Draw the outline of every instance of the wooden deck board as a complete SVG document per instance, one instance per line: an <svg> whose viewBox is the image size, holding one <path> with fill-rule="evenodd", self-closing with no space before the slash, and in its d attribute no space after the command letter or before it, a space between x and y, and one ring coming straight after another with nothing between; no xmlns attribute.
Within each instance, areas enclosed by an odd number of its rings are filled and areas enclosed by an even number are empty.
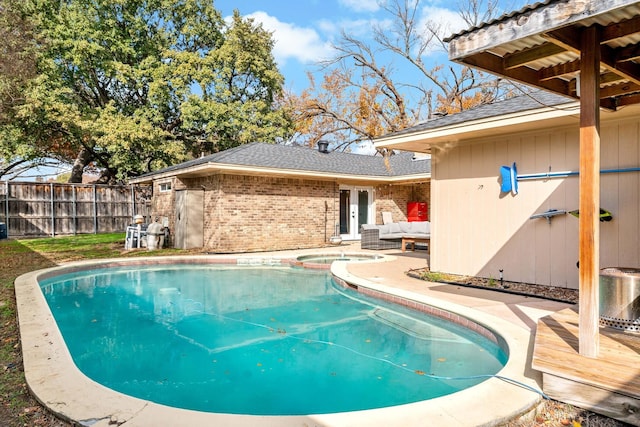
<svg viewBox="0 0 640 427"><path fill-rule="evenodd" d="M610 328L600 328L600 352L597 358L588 358L580 355L578 351L578 312L574 309L566 309L540 319L537 326L532 363L533 368L546 374L544 378L555 383L548 383L548 388L557 394L559 384L568 391L567 381L580 387L585 386L590 387L594 390L606 391L618 397L612 397L611 401L620 402L620 396L626 396L632 403L637 402L640 407L640 334L625 332ZM601 398L593 404L602 407L603 402ZM543 390L547 391L543 381ZM624 404L629 407L629 400ZM636 424L634 417L631 424Z"/></svg>

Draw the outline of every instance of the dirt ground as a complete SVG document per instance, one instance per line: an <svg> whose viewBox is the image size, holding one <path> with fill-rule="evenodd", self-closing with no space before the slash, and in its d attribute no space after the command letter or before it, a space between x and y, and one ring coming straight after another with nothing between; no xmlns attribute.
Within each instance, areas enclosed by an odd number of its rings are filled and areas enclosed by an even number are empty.
<svg viewBox="0 0 640 427"><path fill-rule="evenodd" d="M498 278L486 278L437 273L432 272L427 268L409 271L408 275L419 279L465 286L484 288L504 292L514 293L522 295L527 295L574 304L578 303L578 290L565 288L504 281Z"/></svg>

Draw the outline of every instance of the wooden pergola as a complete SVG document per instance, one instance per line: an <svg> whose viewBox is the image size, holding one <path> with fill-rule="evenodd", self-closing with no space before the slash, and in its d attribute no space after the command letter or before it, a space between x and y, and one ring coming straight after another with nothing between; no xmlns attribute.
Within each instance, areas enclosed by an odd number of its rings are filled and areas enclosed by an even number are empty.
<svg viewBox="0 0 640 427"><path fill-rule="evenodd" d="M616 110L627 105L640 103L640 2L628 0L545 0L448 38L449 58L453 61L489 72L501 77L571 97L580 100L580 140L579 263L579 354L588 357L597 357L599 352L599 242L600 162L600 109Z"/></svg>

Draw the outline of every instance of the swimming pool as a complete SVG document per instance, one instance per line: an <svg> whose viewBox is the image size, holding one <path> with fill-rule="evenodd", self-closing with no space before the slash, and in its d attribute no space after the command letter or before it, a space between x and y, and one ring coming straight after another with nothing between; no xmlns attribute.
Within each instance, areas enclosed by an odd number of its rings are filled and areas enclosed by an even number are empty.
<svg viewBox="0 0 640 427"><path fill-rule="evenodd" d="M15 289L25 378L30 392L52 412L79 425L105 426L125 423L141 426L172 427L176 425L217 425L247 427L268 426L290 427L303 425L333 427L351 427L358 424L373 427L422 427L428 419L430 425L468 427L505 422L535 407L541 399L538 392L541 382L540 374L530 369L531 334L529 330L472 306L461 305L456 296L457 290L449 286L437 286L434 292L423 293L423 284L414 290L414 280L394 278L388 280L375 271L406 271L408 257L385 256L382 260L371 261L378 267L362 275L354 275L349 271L352 265L364 267L364 263L335 262L331 264L331 275L344 286L357 288L360 293L368 293L425 311L431 310L439 315L470 328L480 327L493 333L509 356L506 364L497 376L472 387L449 395L408 404L368 410L326 414L282 416L250 416L187 410L160 404L114 391L91 380L78 369L71 356L38 282L50 277L90 269L185 263L228 264L249 266L286 264L300 255L315 251L299 251L288 253L234 255L176 256L114 259L70 262L63 265L25 273L15 280Z"/></svg>
<svg viewBox="0 0 640 427"><path fill-rule="evenodd" d="M321 414L372 409L421 401L449 394L478 383L500 370L506 361L506 355L498 344L466 328L405 308L368 297L352 289L338 286L326 272L278 266L182 265L123 266L76 271L41 279L40 285L76 365L90 378L114 390L161 404L200 411L257 415L288 415Z"/></svg>

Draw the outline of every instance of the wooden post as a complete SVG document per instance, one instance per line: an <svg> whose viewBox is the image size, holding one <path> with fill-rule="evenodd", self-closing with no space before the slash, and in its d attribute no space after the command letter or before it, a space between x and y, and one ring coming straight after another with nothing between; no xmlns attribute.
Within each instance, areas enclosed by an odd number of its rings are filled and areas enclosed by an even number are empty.
<svg viewBox="0 0 640 427"><path fill-rule="evenodd" d="M10 191L9 182L8 179L5 183L6 192L5 193L5 221L7 232L7 237L9 234L9 195Z"/></svg>
<svg viewBox="0 0 640 427"><path fill-rule="evenodd" d="M98 234L98 222L97 201L97 189L95 184L93 184L92 192L93 194L93 220L94 234Z"/></svg>
<svg viewBox="0 0 640 427"><path fill-rule="evenodd" d="M599 241L600 161L599 110L600 40L598 27L595 25L584 29L581 40L580 107L580 135L579 226L579 351L580 355L593 358L597 357L599 352Z"/></svg>
<svg viewBox="0 0 640 427"><path fill-rule="evenodd" d="M72 213L73 217L72 219L73 231L73 235L77 235L78 216L77 207L76 186L72 184Z"/></svg>
<svg viewBox="0 0 640 427"><path fill-rule="evenodd" d="M50 190L50 197L51 219L51 237L55 237L55 205L54 188L54 184L50 182L49 186Z"/></svg>

